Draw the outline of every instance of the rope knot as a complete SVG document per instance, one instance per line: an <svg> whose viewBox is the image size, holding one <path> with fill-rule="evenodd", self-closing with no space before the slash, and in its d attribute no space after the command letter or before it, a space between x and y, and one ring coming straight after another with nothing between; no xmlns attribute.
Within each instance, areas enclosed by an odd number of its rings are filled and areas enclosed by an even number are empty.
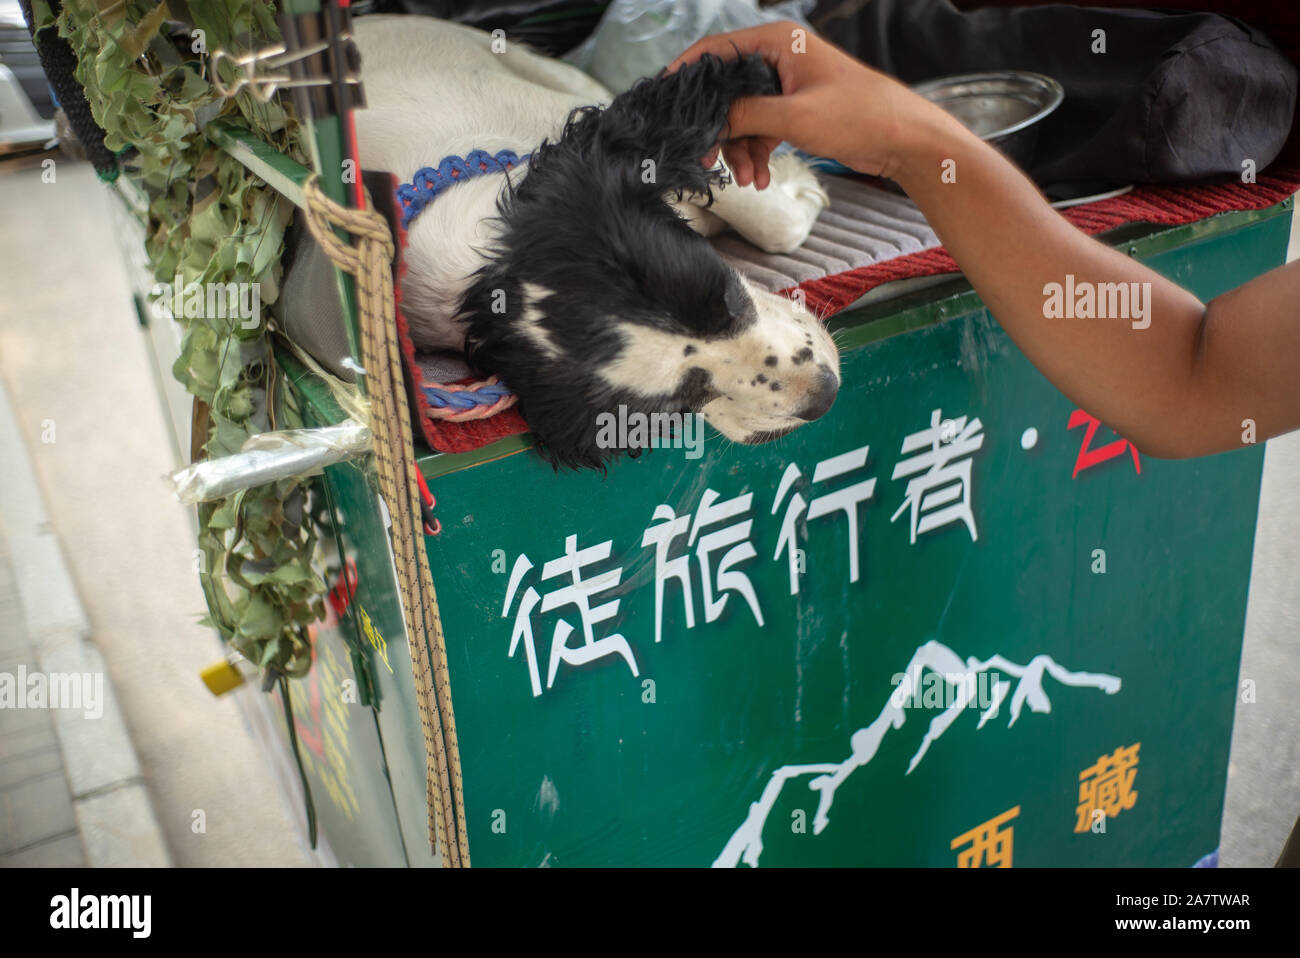
<svg viewBox="0 0 1300 958"><path fill-rule="evenodd" d="M329 258L341 269L356 276L368 257L362 251L377 244L385 263L391 263L395 252L395 245L384 216L372 207L362 210L345 207L333 201L320 190L318 177L314 176L302 187L307 208L309 230ZM341 240L334 231L337 226L356 237L356 245L350 245Z"/></svg>

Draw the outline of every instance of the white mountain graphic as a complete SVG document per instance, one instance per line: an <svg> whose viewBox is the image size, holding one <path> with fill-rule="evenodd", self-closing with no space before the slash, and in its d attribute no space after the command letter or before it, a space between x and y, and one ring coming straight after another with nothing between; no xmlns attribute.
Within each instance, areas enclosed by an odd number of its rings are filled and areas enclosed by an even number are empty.
<svg viewBox="0 0 1300 958"><path fill-rule="evenodd" d="M851 753L843 762L784 766L775 770L758 801L751 804L747 817L731 837L712 867L735 867L742 862L756 868L763 849L762 832L769 814L787 781L806 775L816 775L807 786L820 794L812 832L819 835L829 823L828 814L839 786L857 769L872 761L888 729L902 727L911 708L921 709L921 682L899 686L874 721L850 736ZM1049 713L1052 706L1042 686L1045 673L1067 686L1092 687L1113 695L1121 688L1121 680L1116 676L1066 670L1045 653L1035 656L1023 667L996 654L984 662L973 657L963 660L948 647L934 640L919 646L904 673L919 679L925 669L946 676L1000 673L1019 679L1011 698L1009 727L1015 724L1026 702L1033 713ZM967 708L975 682L950 682L958 689L952 704L931 720L928 730L906 769L909 775L932 745ZM981 713L977 729L996 716L1013 683L996 677L990 706Z"/></svg>

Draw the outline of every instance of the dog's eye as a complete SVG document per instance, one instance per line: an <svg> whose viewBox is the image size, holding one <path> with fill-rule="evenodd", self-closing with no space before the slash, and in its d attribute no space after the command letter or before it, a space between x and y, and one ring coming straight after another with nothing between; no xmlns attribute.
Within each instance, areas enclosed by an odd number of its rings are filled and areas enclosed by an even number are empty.
<svg viewBox="0 0 1300 958"><path fill-rule="evenodd" d="M696 322L696 332L706 336L724 335L731 321L731 298L725 288L713 288L706 296L702 297L698 307L698 313L694 318Z"/></svg>
<svg viewBox="0 0 1300 958"><path fill-rule="evenodd" d="M730 315L735 316L744 312L748 306L749 298L739 283L729 277L724 290L723 300L726 310Z"/></svg>
<svg viewBox="0 0 1300 958"><path fill-rule="evenodd" d="M748 309L749 299L744 290L734 278L728 276L712 288L707 298L704 319L706 328L702 331L707 335L727 335Z"/></svg>

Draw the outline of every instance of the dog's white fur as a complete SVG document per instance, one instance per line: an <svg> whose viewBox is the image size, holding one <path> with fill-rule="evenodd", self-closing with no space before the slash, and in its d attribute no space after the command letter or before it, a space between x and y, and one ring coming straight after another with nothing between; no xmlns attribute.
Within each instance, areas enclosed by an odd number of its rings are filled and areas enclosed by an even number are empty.
<svg viewBox="0 0 1300 958"><path fill-rule="evenodd" d="M366 16L355 21L354 34L362 56L367 108L355 113L362 168L386 170L408 183L417 170L451 154L509 149L521 155L536 149L543 139L558 140L572 108L610 102L611 93L575 68L533 53L516 43L494 53L491 35L476 29L418 16ZM802 421L797 415L801 400L813 390L819 365L839 374L836 348L818 321L797 303L761 290L742 278L741 282L755 304L759 320L741 336L721 341L693 341L639 326L626 329L627 346L617 362L598 372L612 384L649 391L669 391L688 366L707 368L722 393L699 411L726 436L742 441L751 434L786 430ZM419 347L461 349L466 337L456 318L458 305L493 239L493 224L506 176L526 176L526 163L510 173L475 178L457 186L426 206L410 227L402 295L413 339ZM799 158L787 154L772 161L772 183L765 191L731 185L716 191L713 205L707 210L686 201L674 205L695 230L708 236L730 227L767 252L788 252L800 246L829 198ZM768 355L797 353L810 341L815 361L783 370L783 391L775 394L752 380ZM543 362L556 351L537 323L524 325ZM697 346L689 360L683 357L683 344Z"/></svg>

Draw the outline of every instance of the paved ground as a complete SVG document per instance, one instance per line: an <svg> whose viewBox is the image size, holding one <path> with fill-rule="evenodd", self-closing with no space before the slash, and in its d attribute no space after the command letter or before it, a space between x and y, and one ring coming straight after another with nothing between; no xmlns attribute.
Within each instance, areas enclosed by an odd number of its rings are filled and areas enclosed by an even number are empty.
<svg viewBox="0 0 1300 958"><path fill-rule="evenodd" d="M213 632L197 624L206 609L192 565L194 536L188 512L171 498L160 477L174 467L174 454L124 275L108 205L114 199L85 164L59 163L55 184L42 184L38 168L0 174L0 380L8 389L16 421L87 618L93 647L101 652L139 761L137 780L145 783L171 859L178 865L300 866L309 862L266 754L256 747L238 702L231 695L215 699L197 678L200 669L222 656ZM47 851L51 862L76 850L65 829ZM0 831L8 827L7 806L0 805ZM0 726L0 749L12 737ZM193 830L201 810L206 831ZM54 774L42 785L54 794ZM52 424L54 442L41 442ZM10 560L18 568L25 557L16 553Z"/></svg>
<svg viewBox="0 0 1300 958"><path fill-rule="evenodd" d="M197 671L220 655L213 633L196 624L204 605L191 565L193 533L187 511L170 500L159 477L173 466L175 454L140 330L131 307L108 212L110 196L85 165L64 164L55 184L41 184L38 169L0 173L0 385L7 385L15 419L49 513L48 528L37 529L31 541L59 542L86 615L86 643L76 630L47 631L83 657L102 654L138 761L107 771L117 778L88 789L74 781L48 714L0 714L0 864L97 863L105 848L78 825L86 799L147 793L168 854L176 865L299 865L311 863L265 755L256 747L237 700L213 698L198 681ZM1300 701L1291 689L1300 665L1300 434L1268 445L1242 673L1256 682L1255 702L1238 705L1221 858L1224 865L1271 865L1300 808ZM2 545L9 533L0 515L0 671L41 659L27 623L19 622L14 579L27 557ZM206 832L194 832L195 811L205 812ZM110 808L101 818L121 824L129 821ZM11 464L0 460L0 483L8 483ZM54 442L40 441L52 422ZM27 809L18 835L18 808ZM53 599L41 607L59 611Z"/></svg>
<svg viewBox="0 0 1300 958"><path fill-rule="evenodd" d="M0 503L0 670L16 677L23 698L0 709L0 867L50 865L114 867L167 866L171 861L141 775L141 770L111 687L105 681L105 664L97 647L88 641L88 627L27 460L4 389L0 383L0 459L5 465ZM43 701L29 700L24 673L50 678Z"/></svg>

